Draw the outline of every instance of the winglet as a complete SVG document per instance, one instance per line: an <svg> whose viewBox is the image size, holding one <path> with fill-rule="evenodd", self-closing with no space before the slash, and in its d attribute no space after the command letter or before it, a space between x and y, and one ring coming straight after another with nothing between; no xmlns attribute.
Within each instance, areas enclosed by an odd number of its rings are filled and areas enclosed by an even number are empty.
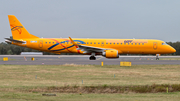
<svg viewBox="0 0 180 101"><path fill-rule="evenodd" d="M74 42L71 38L70 36L69 38L73 45L78 46L78 44Z"/></svg>

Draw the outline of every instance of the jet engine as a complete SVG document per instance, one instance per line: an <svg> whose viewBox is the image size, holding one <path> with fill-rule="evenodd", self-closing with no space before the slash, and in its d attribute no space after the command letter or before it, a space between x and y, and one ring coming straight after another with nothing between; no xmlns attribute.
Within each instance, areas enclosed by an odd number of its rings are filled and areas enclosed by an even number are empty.
<svg viewBox="0 0 180 101"><path fill-rule="evenodd" d="M106 50L105 53L104 51L102 55L107 58L119 58L119 55L117 50Z"/></svg>

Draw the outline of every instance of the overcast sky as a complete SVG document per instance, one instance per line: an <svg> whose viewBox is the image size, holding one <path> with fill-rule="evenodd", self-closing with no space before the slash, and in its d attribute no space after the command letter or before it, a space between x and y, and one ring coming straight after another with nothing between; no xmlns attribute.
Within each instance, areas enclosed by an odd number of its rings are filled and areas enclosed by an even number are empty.
<svg viewBox="0 0 180 101"><path fill-rule="evenodd" d="M69 37L76 38L111 38L122 39L124 38L129 39L133 38L140 39L159 39L167 42L170 41L175 42L180 40L180 0L0 0L0 42L6 41L4 38L11 36L11 33L8 19L8 15L15 15L29 32L34 35L40 37L49 38L58 38L62 37L65 38Z"/></svg>

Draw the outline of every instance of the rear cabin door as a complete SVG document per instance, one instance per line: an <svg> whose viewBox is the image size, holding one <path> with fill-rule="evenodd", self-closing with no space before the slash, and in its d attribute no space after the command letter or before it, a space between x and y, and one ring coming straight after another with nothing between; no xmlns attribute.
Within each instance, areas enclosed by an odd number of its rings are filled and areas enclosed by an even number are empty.
<svg viewBox="0 0 180 101"><path fill-rule="evenodd" d="M39 42L39 48L42 48L43 46L43 41L41 39Z"/></svg>

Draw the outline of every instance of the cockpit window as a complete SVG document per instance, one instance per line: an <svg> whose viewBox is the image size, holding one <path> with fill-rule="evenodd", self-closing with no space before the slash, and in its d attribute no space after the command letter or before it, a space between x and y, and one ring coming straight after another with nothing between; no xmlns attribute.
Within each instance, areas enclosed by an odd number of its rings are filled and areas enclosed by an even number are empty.
<svg viewBox="0 0 180 101"><path fill-rule="evenodd" d="M161 44L163 45L168 45L165 43L165 42Z"/></svg>

